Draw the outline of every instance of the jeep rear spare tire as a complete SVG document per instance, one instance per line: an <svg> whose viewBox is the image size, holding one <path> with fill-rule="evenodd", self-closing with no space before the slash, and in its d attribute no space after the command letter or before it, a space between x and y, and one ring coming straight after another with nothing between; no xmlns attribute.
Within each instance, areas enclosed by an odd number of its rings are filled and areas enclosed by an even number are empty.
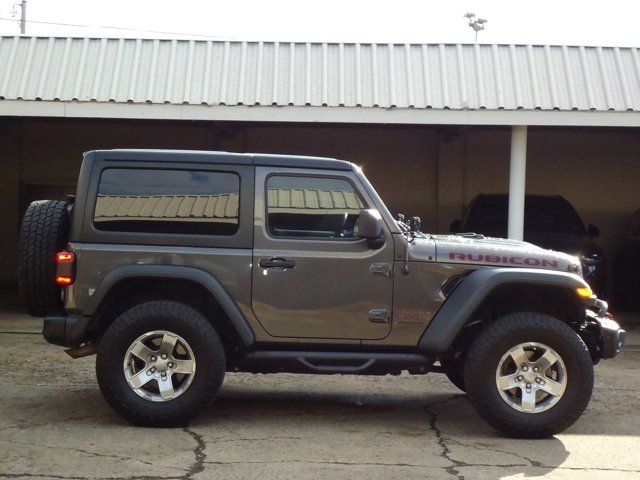
<svg viewBox="0 0 640 480"><path fill-rule="evenodd" d="M24 216L20 231L19 248L18 281L21 300L27 307L29 314L36 316L42 316L61 307L61 288L55 283L56 263L56 253L64 248L68 240L69 222L67 210L68 202L56 200L39 200L31 203Z"/></svg>

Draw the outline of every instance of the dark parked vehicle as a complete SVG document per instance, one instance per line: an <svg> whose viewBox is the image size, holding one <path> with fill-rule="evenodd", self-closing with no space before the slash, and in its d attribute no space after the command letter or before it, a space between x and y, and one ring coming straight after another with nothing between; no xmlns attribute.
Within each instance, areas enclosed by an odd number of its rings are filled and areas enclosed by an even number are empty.
<svg viewBox="0 0 640 480"><path fill-rule="evenodd" d="M144 426L181 426L213 401L227 372L342 374L385 374L442 372L467 394L480 415L500 431L519 437L545 437L565 430L583 414L592 394L595 362L617 356L625 335L585 281L577 258L522 242L421 233L419 219L395 220L360 169L349 162L320 158L214 152L116 150L88 152L83 161L75 198L68 202L45 200L31 203L20 228L20 289L31 314L45 316L43 334L49 342L70 347L68 353L74 357L97 353L96 369L99 386L108 403L125 418Z"/></svg>
<svg viewBox="0 0 640 480"><path fill-rule="evenodd" d="M602 297L606 296L607 263L604 251L594 240L599 236L599 229L590 223L586 228L574 207L563 196L526 195L525 202L524 240L544 248L563 252L579 257L585 279L596 293ZM508 196L504 194L479 194L471 201L461 221L457 220L452 223L450 229L453 233L472 232L490 237L507 238Z"/></svg>
<svg viewBox="0 0 640 480"><path fill-rule="evenodd" d="M640 208L632 216L629 222L623 242L614 259L613 270L613 294L616 308L631 310L640 310Z"/></svg>

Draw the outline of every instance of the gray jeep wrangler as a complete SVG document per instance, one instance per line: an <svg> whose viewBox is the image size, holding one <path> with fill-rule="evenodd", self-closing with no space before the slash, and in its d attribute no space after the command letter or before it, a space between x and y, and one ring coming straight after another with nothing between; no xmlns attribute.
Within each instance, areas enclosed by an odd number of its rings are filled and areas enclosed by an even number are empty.
<svg viewBox="0 0 640 480"><path fill-rule="evenodd" d="M578 258L517 241L489 238L474 234L433 235L420 232L420 219L393 218L360 169L351 163L333 159L275 155L185 151L116 150L85 153L75 196L67 201L42 200L29 205L21 228L19 282L23 298L32 314L44 317L44 337L76 357L97 353L96 374L105 399L119 414L138 425L181 426L213 401L226 372L345 374L385 374L442 372L467 395L479 414L496 429L514 437L544 437L563 431L577 420L589 403L594 381L593 365L618 353L625 335L583 279Z"/></svg>

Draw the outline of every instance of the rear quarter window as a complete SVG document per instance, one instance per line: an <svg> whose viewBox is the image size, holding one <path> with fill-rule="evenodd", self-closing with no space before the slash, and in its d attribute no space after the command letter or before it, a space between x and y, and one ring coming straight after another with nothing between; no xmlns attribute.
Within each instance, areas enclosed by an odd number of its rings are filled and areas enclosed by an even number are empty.
<svg viewBox="0 0 640 480"><path fill-rule="evenodd" d="M133 232L167 234L232 235L238 231L239 223L239 203L240 181L239 176L233 173L209 171L107 168L103 171L100 180L93 220L96 229L104 231Z"/></svg>

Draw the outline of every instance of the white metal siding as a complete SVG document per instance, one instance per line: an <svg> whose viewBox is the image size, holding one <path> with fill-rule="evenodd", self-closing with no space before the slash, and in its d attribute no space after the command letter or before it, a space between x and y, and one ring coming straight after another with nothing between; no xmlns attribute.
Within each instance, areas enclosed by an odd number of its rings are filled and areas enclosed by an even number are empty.
<svg viewBox="0 0 640 480"><path fill-rule="evenodd" d="M640 53L637 48L584 47L519 45L391 44L350 44L117 39L76 38L0 37L0 99L154 104L367 107L415 109L490 110L640 111Z"/></svg>

